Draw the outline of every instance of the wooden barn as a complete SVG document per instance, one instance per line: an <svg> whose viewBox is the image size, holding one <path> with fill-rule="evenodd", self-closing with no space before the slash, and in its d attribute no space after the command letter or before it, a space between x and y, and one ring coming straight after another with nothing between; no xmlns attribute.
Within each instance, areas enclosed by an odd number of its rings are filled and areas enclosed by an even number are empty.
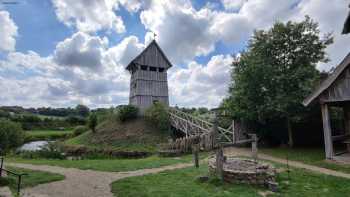
<svg viewBox="0 0 350 197"><path fill-rule="evenodd" d="M156 102L160 102L168 106L169 104L168 88L167 75L167 71L172 65L159 46L154 39L139 55L130 62L126 68L131 74L130 87L129 104L136 106L140 109L141 114L149 107Z"/></svg>
<svg viewBox="0 0 350 197"><path fill-rule="evenodd" d="M350 100L350 52L345 58L335 69L326 80L322 82L318 88L303 101L304 106L308 106L312 103L318 103L321 105L323 126L325 149L325 154L327 159L343 161L350 161ZM337 113L342 112L343 128L342 130L332 129L331 120L330 112L330 108L336 108L338 109Z"/></svg>

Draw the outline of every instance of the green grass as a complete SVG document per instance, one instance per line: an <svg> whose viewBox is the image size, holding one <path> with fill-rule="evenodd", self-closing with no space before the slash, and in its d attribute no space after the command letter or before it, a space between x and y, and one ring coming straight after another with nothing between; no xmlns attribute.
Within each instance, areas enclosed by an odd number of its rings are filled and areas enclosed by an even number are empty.
<svg viewBox="0 0 350 197"><path fill-rule="evenodd" d="M153 125L151 125L141 118L138 119L126 121L127 122L120 122L113 119L109 119L103 122L97 126L96 133L89 131L73 138L66 140L65 143L67 145L81 145L92 148L96 148L101 149L105 148L110 149L124 151L133 151L154 153L157 152L159 143L165 143L171 137L167 131L161 131Z"/></svg>
<svg viewBox="0 0 350 197"><path fill-rule="evenodd" d="M11 158L6 158L6 162L13 162L34 164L41 165L51 165L64 167L69 168L76 168L85 170L87 169L101 171L109 171L116 172L125 171L129 171L148 168L157 168L163 166L175 164L179 163L192 162L192 155L186 155L184 156L175 158L167 157L163 157L153 156L145 158L139 159L110 159L100 160L102 159L90 160L87 159L83 160L60 160L38 159L33 159ZM199 157L203 158L207 156L207 153L201 153Z"/></svg>
<svg viewBox="0 0 350 197"><path fill-rule="evenodd" d="M124 197L128 196L151 197L171 196L172 197L204 197L208 196L219 197L230 197L232 196L247 197L259 196L256 191L264 191L267 189L254 187L246 185L232 184L225 183L223 184L216 180L212 180L205 183L201 183L195 178L201 175L207 175L208 170L206 165L201 165L199 169L191 168L162 172L157 174L147 175L140 177L131 177L117 181L112 184L112 192L117 196ZM350 181L346 179L312 173L301 169L292 169L290 173L290 179L288 182L288 176L286 172L280 173L277 178L279 185L279 192L270 196L297 197L330 197L328 196L339 197L349 196L350 190Z"/></svg>
<svg viewBox="0 0 350 197"><path fill-rule="evenodd" d="M347 173L350 173L350 165L340 164L333 163L325 160L324 151L323 149L319 148L269 148L265 148L263 149L259 149L260 152L273 156L284 159L286 159L288 155L289 160L299 161L304 163L321 167L325 168L339 171Z"/></svg>
<svg viewBox="0 0 350 197"><path fill-rule="evenodd" d="M47 183L55 181L63 180L65 178L63 175L52 173L40 171L19 168L15 167L9 167L5 168L20 174L21 173L26 173L27 175L22 176L21 188L31 187L35 186L39 184ZM17 193L17 176L10 175L6 178L9 183L9 185L8 185L13 193Z"/></svg>
<svg viewBox="0 0 350 197"><path fill-rule="evenodd" d="M135 142L135 139L128 139L116 140L112 142L108 143L91 143L90 140L95 135L90 132L92 131L89 131L77 136L69 139L65 141L66 146L67 145L81 145L86 146L92 148L104 149L104 148L123 151L132 151L149 152L153 153L157 151L158 150L156 144L150 143L147 140L146 142L140 141Z"/></svg>
<svg viewBox="0 0 350 197"><path fill-rule="evenodd" d="M57 130L32 130L30 131L26 131L25 141L27 142L31 141L46 140L52 140L61 138L65 138L71 135L74 132L71 130L61 130L63 131Z"/></svg>

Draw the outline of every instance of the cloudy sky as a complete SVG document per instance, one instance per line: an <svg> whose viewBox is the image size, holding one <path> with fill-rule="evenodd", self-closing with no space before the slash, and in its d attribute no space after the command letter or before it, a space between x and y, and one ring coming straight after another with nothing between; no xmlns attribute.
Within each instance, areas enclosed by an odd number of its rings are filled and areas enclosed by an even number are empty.
<svg viewBox="0 0 350 197"><path fill-rule="evenodd" d="M202 106L215 107L227 93L227 87L230 77L231 54L237 54L245 48L247 42L254 29L268 29L275 21L302 20L306 14L319 23L322 34L332 32L335 38L335 43L326 49L332 62L317 65L319 70L327 70L336 65L350 50L350 36L340 35L342 26L348 12L349 0L218 0L214 1L192 0L73 0L17 0L10 1L0 0L0 105L21 105L27 107L49 106L56 107L73 106L80 103L93 107L104 107L128 103L128 88L130 75L124 69L128 62L140 52L153 38L152 31L157 34L156 39L174 66L168 72L170 100L171 105L194 107ZM5 3L16 1L16 5Z"/></svg>

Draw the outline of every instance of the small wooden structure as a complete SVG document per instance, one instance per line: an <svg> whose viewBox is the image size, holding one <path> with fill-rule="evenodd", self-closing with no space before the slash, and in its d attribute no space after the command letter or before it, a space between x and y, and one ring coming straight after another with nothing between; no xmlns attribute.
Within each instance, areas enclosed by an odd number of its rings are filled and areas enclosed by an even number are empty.
<svg viewBox="0 0 350 197"><path fill-rule="evenodd" d="M334 142L341 142L345 143L350 135L350 52L345 58L336 68L325 81L323 81L319 87L303 101L304 106L308 106L312 103L320 102L322 113L323 128L324 136L325 150L325 154L327 159L340 159L339 154L335 153L334 148ZM329 109L331 106L342 107L344 114L344 131L336 133L331 129L331 122Z"/></svg>
<svg viewBox="0 0 350 197"><path fill-rule="evenodd" d="M136 106L140 109L141 114L149 107L156 102L161 102L167 106L169 105L168 88L167 75L167 71L172 65L159 46L154 39L139 55L130 62L126 68L131 74L130 87L129 104Z"/></svg>

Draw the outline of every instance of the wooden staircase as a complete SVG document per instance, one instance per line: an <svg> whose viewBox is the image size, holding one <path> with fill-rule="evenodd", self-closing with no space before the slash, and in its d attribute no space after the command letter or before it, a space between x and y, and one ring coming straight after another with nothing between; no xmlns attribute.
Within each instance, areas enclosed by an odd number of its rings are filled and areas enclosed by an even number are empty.
<svg viewBox="0 0 350 197"><path fill-rule="evenodd" d="M236 142L233 123L228 129L220 127L214 124L191 115L174 108L169 107L168 110L170 121L171 126L181 131L185 134L185 137L176 139L176 141L160 145L160 153L164 155L177 155L183 153L190 152L193 144L199 144L201 150L210 150L215 148L217 142L228 144L235 144Z"/></svg>

